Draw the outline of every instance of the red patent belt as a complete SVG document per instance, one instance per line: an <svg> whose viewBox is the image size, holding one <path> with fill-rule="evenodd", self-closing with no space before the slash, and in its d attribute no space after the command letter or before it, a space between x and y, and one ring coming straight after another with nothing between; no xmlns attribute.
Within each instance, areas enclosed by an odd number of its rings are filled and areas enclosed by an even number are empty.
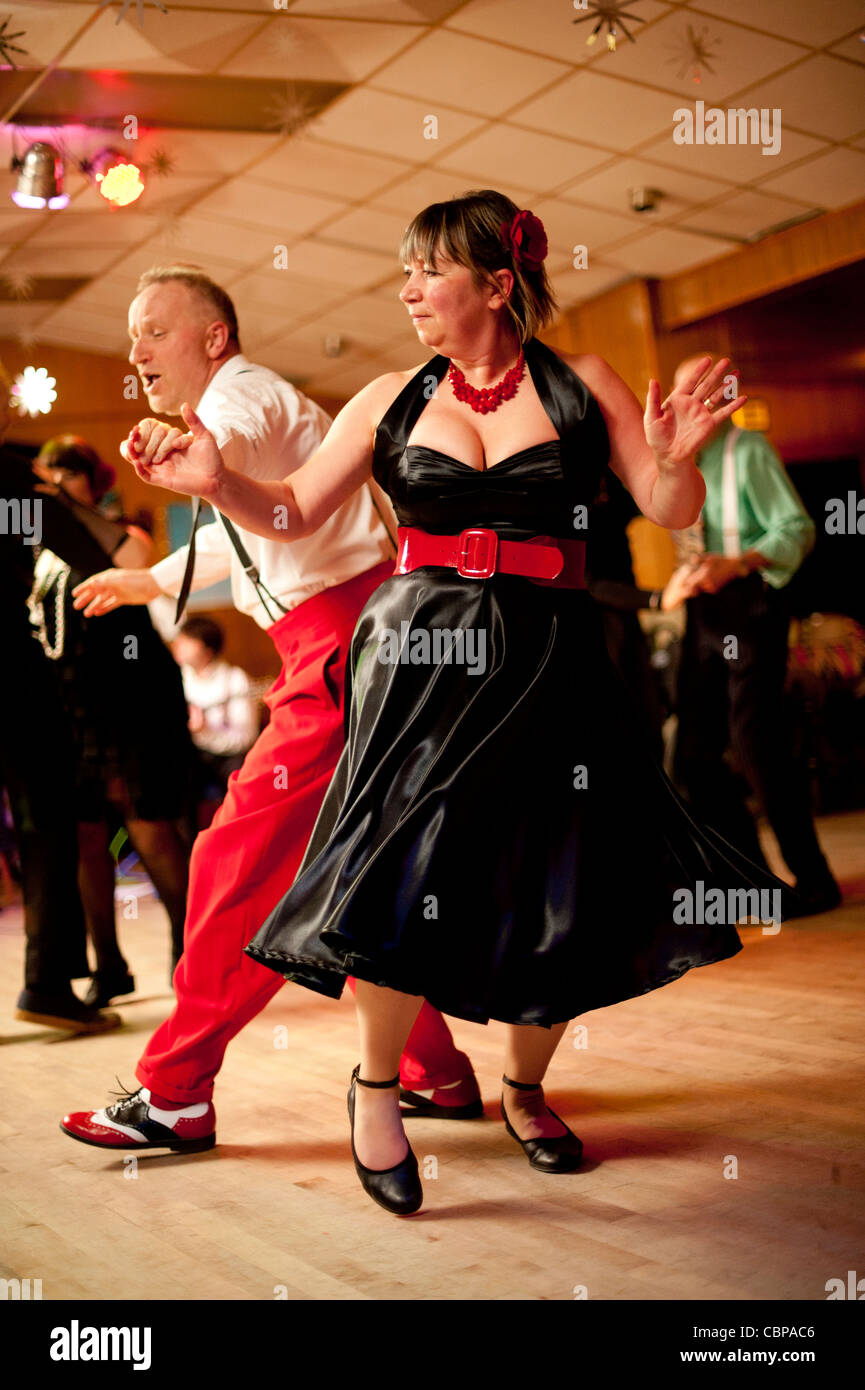
<svg viewBox="0 0 865 1390"><path fill-rule="evenodd" d="M490 578L495 572L524 576L539 584L570 589L585 588L585 542L540 536L524 541L503 540L493 529L479 527L469 528L454 536L435 535L414 527L398 528L399 544L395 574L405 574L421 566L434 565L455 568L459 575L470 578Z"/></svg>

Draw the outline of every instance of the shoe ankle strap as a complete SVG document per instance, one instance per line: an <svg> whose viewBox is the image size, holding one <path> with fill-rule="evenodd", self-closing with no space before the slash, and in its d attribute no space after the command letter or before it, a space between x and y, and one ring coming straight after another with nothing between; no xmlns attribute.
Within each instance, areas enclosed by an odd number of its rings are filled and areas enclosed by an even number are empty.
<svg viewBox="0 0 865 1390"><path fill-rule="evenodd" d="M398 1085L400 1081L399 1074L391 1080L385 1081L371 1081L363 1079L359 1076L360 1064L357 1065L352 1074L352 1080L365 1087L373 1089L380 1089L391 1088Z"/></svg>
<svg viewBox="0 0 865 1390"><path fill-rule="evenodd" d="M502 1081L510 1087L523 1091L532 1091L542 1089L542 1083L523 1083L512 1080L503 1074Z"/></svg>

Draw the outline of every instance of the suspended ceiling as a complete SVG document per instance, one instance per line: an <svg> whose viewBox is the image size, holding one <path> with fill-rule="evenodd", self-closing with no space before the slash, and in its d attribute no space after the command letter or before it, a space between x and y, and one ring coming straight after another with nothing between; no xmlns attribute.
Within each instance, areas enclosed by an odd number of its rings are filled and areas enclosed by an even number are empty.
<svg viewBox="0 0 865 1390"><path fill-rule="evenodd" d="M162 13L148 0L139 23L135 1L32 3L0 11L25 54L13 54L20 69L0 72L0 334L111 353L126 351L125 310L143 268L171 259L200 263L231 292L239 309L244 350L315 392L346 396L379 372L412 364L419 347L397 296L402 280L395 253L404 224L423 205L472 187L497 186L543 218L550 239L549 271L562 308L636 275L663 277L706 261L771 229L865 197L865 12L859 0L701 0L690 3L630 0L632 45L620 34L617 52L584 42L592 27L570 0L300 0L177 0ZM675 144L673 112L699 98L709 106L781 109L782 149L767 157L759 146ZM12 205L10 159L34 138L51 138L65 153L70 206L59 213L23 211ZM111 211L76 165L110 142L146 169L146 191L134 206ZM710 55L697 85L687 64L688 27ZM655 212L632 212L628 191L651 186L662 193ZM138 121L138 142L123 140L123 121L130 114ZM588 269L573 268L573 247L587 247ZM338 357L325 354L325 338L342 340ZM278 246L286 267L273 267Z"/></svg>

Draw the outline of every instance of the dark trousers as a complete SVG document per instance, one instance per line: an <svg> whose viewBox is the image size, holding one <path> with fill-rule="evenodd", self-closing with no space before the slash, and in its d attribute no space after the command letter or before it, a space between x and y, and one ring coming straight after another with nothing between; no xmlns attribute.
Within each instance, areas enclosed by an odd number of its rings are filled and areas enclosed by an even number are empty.
<svg viewBox="0 0 865 1390"><path fill-rule="evenodd" d="M67 993L71 980L88 975L85 922L77 883L78 863L77 824L74 805L74 765L71 740L54 683L54 674L34 640L28 638L25 650L15 652L4 676L0 705L0 777L7 788L21 861L26 941L25 988L50 994Z"/></svg>
<svg viewBox="0 0 865 1390"><path fill-rule="evenodd" d="M754 823L746 807L744 790L723 756L729 747L774 832L785 863L802 885L821 881L829 871L817 839L811 813L805 769L793 756L788 704L784 692L787 661L789 616L783 592L771 589L757 574L733 581L717 594L701 594L689 600L678 684L678 724L674 776L698 819L709 824L756 863L765 864Z"/></svg>

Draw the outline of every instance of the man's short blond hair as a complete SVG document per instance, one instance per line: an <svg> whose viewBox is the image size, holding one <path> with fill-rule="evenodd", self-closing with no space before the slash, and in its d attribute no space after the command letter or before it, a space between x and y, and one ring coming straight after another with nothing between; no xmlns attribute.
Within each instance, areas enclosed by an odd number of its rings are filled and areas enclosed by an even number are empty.
<svg viewBox="0 0 865 1390"><path fill-rule="evenodd" d="M150 267L140 276L137 288L139 294L151 285L175 281L184 285L214 312L217 319L225 324L228 329L230 339L240 348L237 316L233 302L225 290L211 279L202 268L191 264L175 263Z"/></svg>

